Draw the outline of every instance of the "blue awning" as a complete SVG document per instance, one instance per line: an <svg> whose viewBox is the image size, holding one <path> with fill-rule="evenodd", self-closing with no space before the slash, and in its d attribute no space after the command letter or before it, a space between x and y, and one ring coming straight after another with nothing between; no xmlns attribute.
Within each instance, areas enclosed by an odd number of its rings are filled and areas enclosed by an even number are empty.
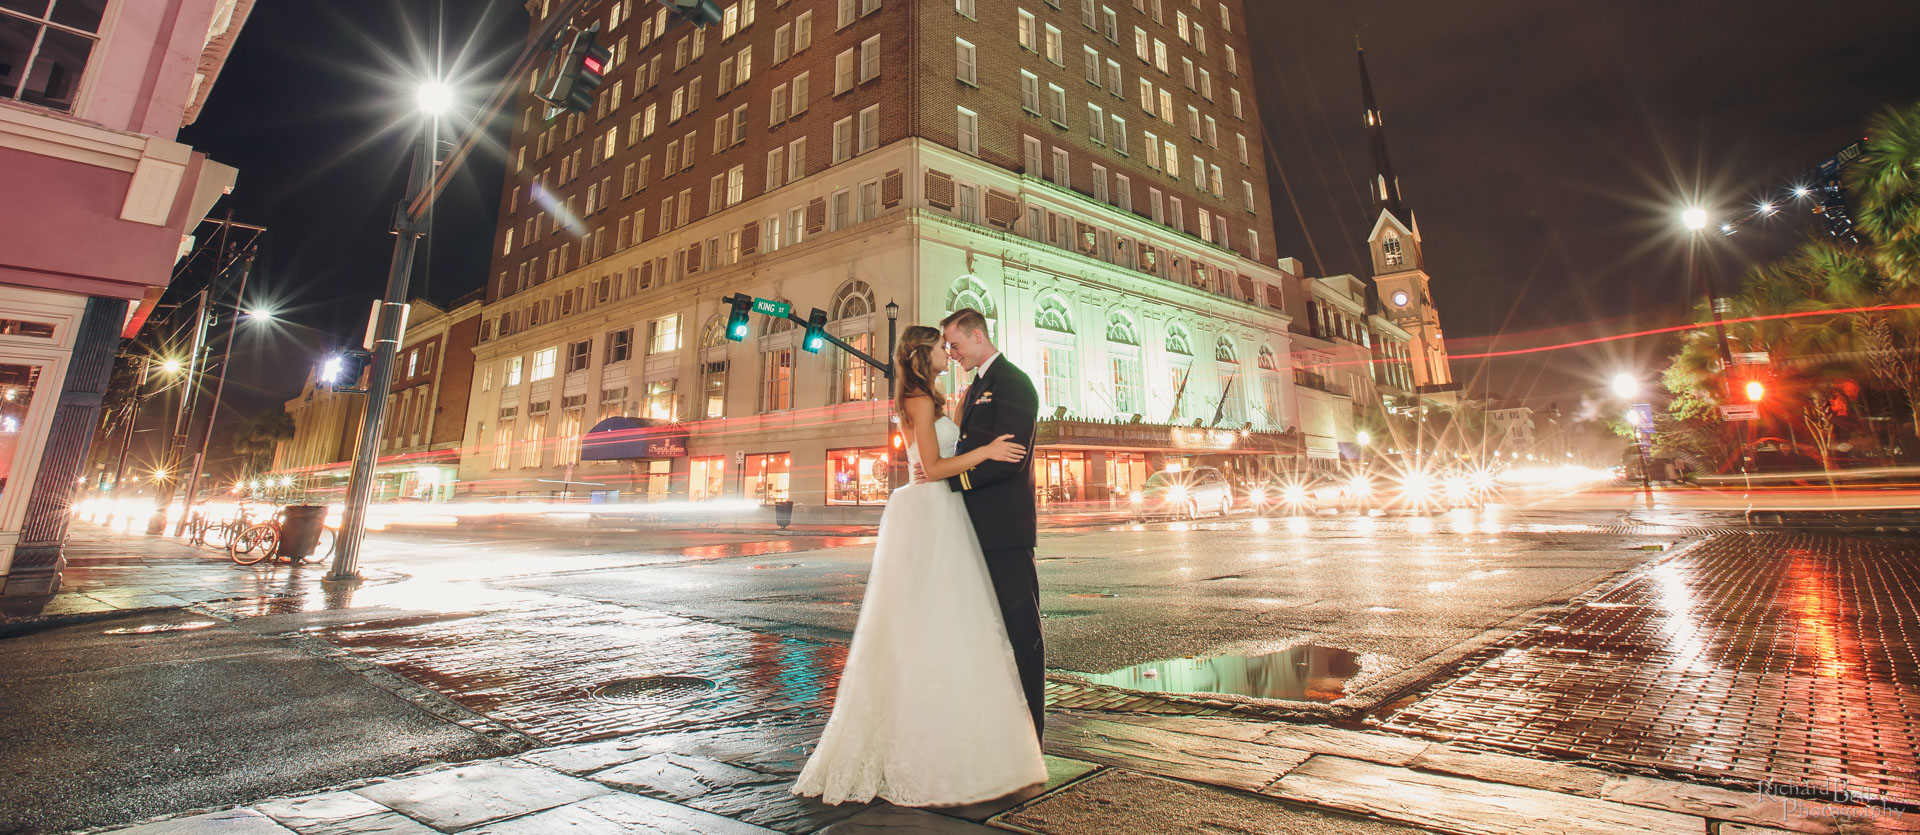
<svg viewBox="0 0 1920 835"><path fill-rule="evenodd" d="M1339 458L1346 460L1359 460L1362 458L1360 448L1357 444L1346 442L1338 442L1338 450Z"/></svg>
<svg viewBox="0 0 1920 835"><path fill-rule="evenodd" d="M598 423L583 437L581 459L586 460L617 460L686 457L689 431L684 425L662 420L619 416L606 419Z"/></svg>

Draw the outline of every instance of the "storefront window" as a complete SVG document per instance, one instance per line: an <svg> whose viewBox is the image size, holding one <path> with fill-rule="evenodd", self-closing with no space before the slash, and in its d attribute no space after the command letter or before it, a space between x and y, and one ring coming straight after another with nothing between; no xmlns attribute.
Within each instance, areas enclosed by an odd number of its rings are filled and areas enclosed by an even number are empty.
<svg viewBox="0 0 1920 835"><path fill-rule="evenodd" d="M647 495L649 501L665 500L670 493L671 461L662 459L649 461L647 475Z"/></svg>
<svg viewBox="0 0 1920 835"><path fill-rule="evenodd" d="M719 498L724 491L724 474L725 466L723 458L717 457L693 458L690 462L689 498L694 501Z"/></svg>
<svg viewBox="0 0 1920 835"><path fill-rule="evenodd" d="M4 496L12 477L20 444L28 419L28 413L38 381L39 367L27 365L0 365L0 496Z"/></svg>
<svg viewBox="0 0 1920 835"><path fill-rule="evenodd" d="M865 449L835 450L828 453L828 503L833 504L876 504L885 502L891 490L888 469L888 451L885 446Z"/></svg>
<svg viewBox="0 0 1920 835"><path fill-rule="evenodd" d="M1145 454L1140 453L1109 453L1106 475L1106 484L1111 498L1117 501L1125 501L1131 492L1141 489L1149 473Z"/></svg>
<svg viewBox="0 0 1920 835"><path fill-rule="evenodd" d="M1075 502L1083 500L1087 473L1087 453L1076 451L1042 452L1039 461L1039 498L1042 503Z"/></svg>
<svg viewBox="0 0 1920 835"><path fill-rule="evenodd" d="M746 495L763 504L789 500L789 473L791 466L791 456L785 452L747 456L744 489Z"/></svg>

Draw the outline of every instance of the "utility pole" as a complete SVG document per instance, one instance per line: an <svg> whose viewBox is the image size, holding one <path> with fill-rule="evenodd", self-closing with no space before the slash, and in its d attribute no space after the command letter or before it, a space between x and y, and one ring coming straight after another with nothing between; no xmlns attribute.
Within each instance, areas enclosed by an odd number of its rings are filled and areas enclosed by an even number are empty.
<svg viewBox="0 0 1920 835"><path fill-rule="evenodd" d="M200 357L205 340L208 299L208 291L204 289L196 294L194 333L191 350L184 373L173 429L169 440L164 464L168 486L164 494L156 490L156 509L148 524L147 535L160 535L166 531L166 518L177 492L179 470L187 440L187 434L194 396L197 390L197 377Z"/></svg>
<svg viewBox="0 0 1920 835"><path fill-rule="evenodd" d="M109 504L107 522L112 523L113 513L117 509L133 436L136 429L140 407L144 397L143 390L148 378L151 362L151 353L143 353L139 372L127 410L122 448L117 462L113 482L113 502Z"/></svg>
<svg viewBox="0 0 1920 835"><path fill-rule="evenodd" d="M238 286L234 295L233 318L229 323L222 352L222 357L206 428L202 435L200 450L194 455L192 471L188 478L187 489L182 515L176 531L176 537L183 531L196 501L198 483L217 420L231 357L231 350L241 316L248 315L237 306L243 300L247 282L255 255L254 249L249 248L239 268Z"/></svg>

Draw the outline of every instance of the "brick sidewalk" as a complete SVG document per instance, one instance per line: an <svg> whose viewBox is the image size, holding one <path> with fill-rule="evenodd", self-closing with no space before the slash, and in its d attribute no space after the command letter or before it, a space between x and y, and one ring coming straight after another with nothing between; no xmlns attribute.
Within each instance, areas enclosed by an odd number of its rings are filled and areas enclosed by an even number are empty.
<svg viewBox="0 0 1920 835"><path fill-rule="evenodd" d="M1792 787L1853 793L1871 803L1920 804L1920 605L1920 546L1905 540L1786 534L1717 535L1674 554L1612 587L1600 589L1549 619L1485 651L1465 676L1446 684L1390 718L1384 727L1442 739L1468 741L1515 751L1707 778L1748 787Z"/></svg>

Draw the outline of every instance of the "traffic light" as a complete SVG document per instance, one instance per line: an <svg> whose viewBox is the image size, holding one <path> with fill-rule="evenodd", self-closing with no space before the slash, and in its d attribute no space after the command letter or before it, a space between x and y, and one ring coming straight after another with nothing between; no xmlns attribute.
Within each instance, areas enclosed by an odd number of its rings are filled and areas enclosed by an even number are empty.
<svg viewBox="0 0 1920 835"><path fill-rule="evenodd" d="M810 314L802 344L802 349L810 353L817 353L825 343L824 329L827 319L827 314L823 310L815 308Z"/></svg>
<svg viewBox="0 0 1920 835"><path fill-rule="evenodd" d="M1745 394L1749 403L1758 403L1764 398L1765 392L1765 387L1759 380L1750 380L1745 385Z"/></svg>
<svg viewBox="0 0 1920 835"><path fill-rule="evenodd" d="M657 0L660 5L664 6L677 16L701 28L722 22L723 16L721 9L713 0Z"/></svg>
<svg viewBox="0 0 1920 835"><path fill-rule="evenodd" d="M730 305L730 309L726 334L728 339L732 341L741 341L745 339L749 330L749 310L752 299L742 294L736 294L723 300Z"/></svg>
<svg viewBox="0 0 1920 835"><path fill-rule="evenodd" d="M596 23L575 35L569 48L560 58L560 62L544 100L553 107L548 112L549 119L562 110L583 113L590 112L594 107L596 90L602 85L604 71L611 54L610 50L596 43L595 38L600 30L600 23Z"/></svg>

